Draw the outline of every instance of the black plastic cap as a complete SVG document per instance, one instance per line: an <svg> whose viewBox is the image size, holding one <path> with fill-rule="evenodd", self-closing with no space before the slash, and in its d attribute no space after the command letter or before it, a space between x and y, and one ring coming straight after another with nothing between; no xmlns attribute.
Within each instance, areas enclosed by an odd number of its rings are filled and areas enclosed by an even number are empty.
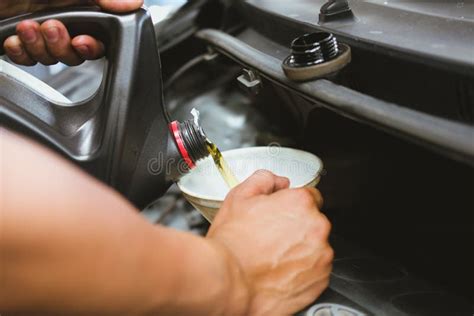
<svg viewBox="0 0 474 316"><path fill-rule="evenodd" d="M179 130L185 147L194 164L199 160L204 158L208 156L209 154L206 143L206 137L203 133L201 129L195 124L193 120L187 120L179 124Z"/></svg>
<svg viewBox="0 0 474 316"><path fill-rule="evenodd" d="M338 55L339 51L337 40L332 33L324 32L317 32L313 33L308 33L294 39L291 44L291 55L287 57L284 62L287 66L294 67L306 67L322 63L330 60L334 58Z"/></svg>

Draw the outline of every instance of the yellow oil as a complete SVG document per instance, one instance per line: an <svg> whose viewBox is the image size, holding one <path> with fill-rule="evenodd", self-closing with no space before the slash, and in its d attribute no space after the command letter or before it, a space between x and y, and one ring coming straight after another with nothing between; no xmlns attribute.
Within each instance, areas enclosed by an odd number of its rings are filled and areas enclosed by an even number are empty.
<svg viewBox="0 0 474 316"><path fill-rule="evenodd" d="M229 167L223 156L216 145L210 141L206 139L206 144L208 151L213 159L214 162L222 177L230 189L239 184L237 179Z"/></svg>

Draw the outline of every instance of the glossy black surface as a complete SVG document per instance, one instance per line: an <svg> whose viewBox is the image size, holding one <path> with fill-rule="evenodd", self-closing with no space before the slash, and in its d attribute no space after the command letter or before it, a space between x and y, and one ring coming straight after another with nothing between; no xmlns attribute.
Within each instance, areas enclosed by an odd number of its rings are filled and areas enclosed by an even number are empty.
<svg viewBox="0 0 474 316"><path fill-rule="evenodd" d="M49 19L58 19L64 23L72 35L82 33L93 35L104 41L107 47L107 65L103 81L98 91L92 98L67 106L57 104L35 93L14 79L7 76L0 76L0 99L7 126L24 132L52 146L95 176L116 189L123 194L138 207L143 207L164 192L170 184L170 180L176 177L176 173L167 170L177 170L177 165L181 159L168 128L168 119L162 103L161 76L161 68L152 21L145 10L123 15L115 15L94 10L78 8L74 10L43 12L11 18L0 22L0 43L9 35L14 34L16 23L28 17L39 22Z"/></svg>
<svg viewBox="0 0 474 316"><path fill-rule="evenodd" d="M337 40L331 33L323 32L316 32L305 34L294 39L291 44L291 55L282 62L291 67L305 67L329 61L337 56L339 52Z"/></svg>
<svg viewBox="0 0 474 316"><path fill-rule="evenodd" d="M287 1L257 0L246 0L241 6L248 19L252 21L255 10L273 15L290 29L296 27L307 33L311 30L319 30L331 32L346 42L356 47L369 48L385 54L394 55L407 60L411 60L431 66L474 76L474 1L396 1L375 0L371 1L353 0L348 2L354 15L354 19L339 19L326 23L320 23L318 15L320 8L327 2L323 0L293 0L289 6ZM286 35L271 27L275 32L272 36L273 40L282 40L288 44L291 38L283 39Z"/></svg>

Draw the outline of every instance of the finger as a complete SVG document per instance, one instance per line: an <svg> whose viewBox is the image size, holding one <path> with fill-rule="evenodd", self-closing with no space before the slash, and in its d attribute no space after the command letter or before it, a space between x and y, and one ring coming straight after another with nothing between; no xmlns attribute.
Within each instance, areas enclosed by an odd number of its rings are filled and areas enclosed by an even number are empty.
<svg viewBox="0 0 474 316"><path fill-rule="evenodd" d="M20 39L17 35L13 35L15 36L11 36L5 40L3 45L6 53L10 59L14 62L18 64L30 66L35 65L36 61L32 60L26 52Z"/></svg>
<svg viewBox="0 0 474 316"><path fill-rule="evenodd" d="M275 179L275 187L273 192L274 192L289 188L290 184L289 178L285 177L274 175Z"/></svg>
<svg viewBox="0 0 474 316"><path fill-rule="evenodd" d="M295 209L299 209L304 210L310 209L314 212L320 213L319 211L319 207L323 202L322 197L318 190L311 188L298 188L294 189L282 190L273 194L272 197L279 201L277 205L282 205L291 206Z"/></svg>
<svg viewBox="0 0 474 316"><path fill-rule="evenodd" d="M112 12L121 13L128 12L136 10L142 6L143 4L143 0L123 0L119 1L113 0L95 0L95 1L99 6L105 10Z"/></svg>
<svg viewBox="0 0 474 316"><path fill-rule="evenodd" d="M37 22L30 20L26 20L21 22L17 25L16 30L23 44L25 49L30 57L34 60L46 65L51 65L57 63L57 60L51 57L46 48L46 45L42 36L40 32L40 26Z"/></svg>
<svg viewBox="0 0 474 316"><path fill-rule="evenodd" d="M70 42L74 49L81 58L88 60L92 60L101 58L105 52L105 48L103 43L97 40L90 36L86 35L81 35L76 37Z"/></svg>
<svg viewBox="0 0 474 316"><path fill-rule="evenodd" d="M326 215L324 213L320 212L318 217L319 223L319 228L318 233L323 239L327 239L329 237L332 227L332 225L330 221Z"/></svg>
<svg viewBox="0 0 474 316"><path fill-rule="evenodd" d="M280 188L287 187L289 183L288 180L282 177L275 176L274 174L269 171L265 170L258 170L252 175L240 184L234 188L231 192L232 195L236 195L242 197L251 197L259 195L267 195L272 193L276 190Z"/></svg>
<svg viewBox="0 0 474 316"><path fill-rule="evenodd" d="M41 24L40 30L46 42L46 46L48 51L52 57L70 66L77 65L83 62L84 60L78 56L78 55L71 45L71 40L68 32L64 25L60 22L56 20L49 20Z"/></svg>
<svg viewBox="0 0 474 316"><path fill-rule="evenodd" d="M313 187L305 187L304 189L308 191L313 197L315 201L318 208L320 209L323 207L324 201L322 196L319 190Z"/></svg>

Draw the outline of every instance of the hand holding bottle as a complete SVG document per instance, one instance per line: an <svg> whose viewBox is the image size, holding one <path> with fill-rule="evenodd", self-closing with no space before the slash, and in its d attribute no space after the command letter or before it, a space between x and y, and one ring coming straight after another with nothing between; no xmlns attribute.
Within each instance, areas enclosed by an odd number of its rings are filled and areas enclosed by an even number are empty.
<svg viewBox="0 0 474 316"><path fill-rule="evenodd" d="M86 60L98 59L104 55L105 49L103 43L88 35L81 35L71 38L64 24L56 20L50 20L46 21L41 24L31 20L24 20L17 25L17 34L7 38L3 44L6 53L13 62L24 65L33 65L38 62L48 66L60 62L71 66L80 64ZM118 1L102 0L88 1L90 0L75 0L47 1L46 5L44 1L32 0L23 1L9 0L0 2L0 18L5 18L16 15L40 10L48 8L54 8L71 6L76 5L92 5L96 4L106 11L120 13L133 11L141 7L144 0L122 0Z"/></svg>

